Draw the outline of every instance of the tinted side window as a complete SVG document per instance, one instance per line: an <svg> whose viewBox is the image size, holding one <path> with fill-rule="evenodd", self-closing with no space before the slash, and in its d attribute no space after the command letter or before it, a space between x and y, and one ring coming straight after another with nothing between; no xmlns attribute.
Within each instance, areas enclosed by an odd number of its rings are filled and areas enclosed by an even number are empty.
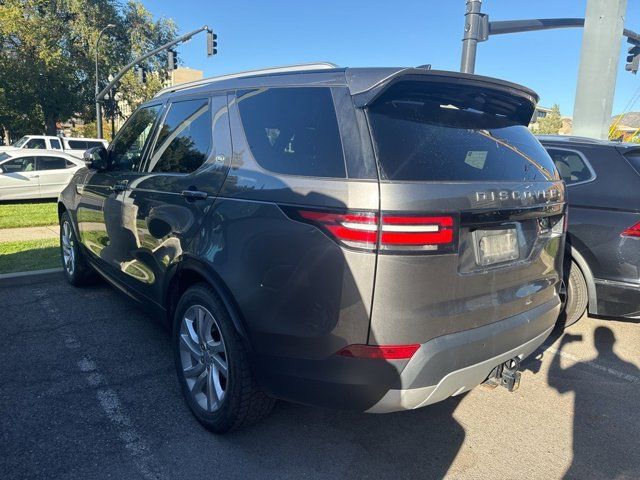
<svg viewBox="0 0 640 480"><path fill-rule="evenodd" d="M24 157L8 161L1 164L0 167L2 167L4 173L16 173L34 171L35 169L35 157Z"/></svg>
<svg viewBox="0 0 640 480"><path fill-rule="evenodd" d="M97 147L104 147L104 145L102 142L94 141L85 141L85 149L87 149Z"/></svg>
<svg viewBox="0 0 640 480"><path fill-rule="evenodd" d="M46 149L46 144L44 139L32 139L30 140L29 140L24 148L31 149Z"/></svg>
<svg viewBox="0 0 640 480"><path fill-rule="evenodd" d="M38 157L37 170L43 171L50 170L58 170L67 168L67 163L65 159L60 157Z"/></svg>
<svg viewBox="0 0 640 480"><path fill-rule="evenodd" d="M60 150L61 148L60 141L56 139L51 139L50 141L52 150L53 149L57 149Z"/></svg>
<svg viewBox="0 0 640 480"><path fill-rule="evenodd" d="M85 150L89 147L87 147L87 143L86 141L72 140L68 140L68 144L70 149L77 150Z"/></svg>
<svg viewBox="0 0 640 480"><path fill-rule="evenodd" d="M569 185L581 182L585 182L593 179L594 175L582 156L578 152L560 149L547 148L547 150L560 174L561 178Z"/></svg>
<svg viewBox="0 0 640 480"><path fill-rule="evenodd" d="M193 172L201 166L207 158L211 143L212 130L210 109L208 99L200 99L176 102L171 104L160 129L153 154L149 162L148 171L154 172L187 173Z"/></svg>
<svg viewBox="0 0 640 480"><path fill-rule="evenodd" d="M239 110L248 144L257 163L265 169L277 173L308 176L342 178L346 176L343 152L332 95L329 88L273 88L237 92Z"/></svg>
<svg viewBox="0 0 640 480"><path fill-rule="evenodd" d="M109 155L109 159L111 166L111 170L122 171L132 171L137 169L140 163L142 156L144 147L153 127L156 118L161 109L161 105L155 105L153 106L138 108L118 133L111 145Z"/></svg>

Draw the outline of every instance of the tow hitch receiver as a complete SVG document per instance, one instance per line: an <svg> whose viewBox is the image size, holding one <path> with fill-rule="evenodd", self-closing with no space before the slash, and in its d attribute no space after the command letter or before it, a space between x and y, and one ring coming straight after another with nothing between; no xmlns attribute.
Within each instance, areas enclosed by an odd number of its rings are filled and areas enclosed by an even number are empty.
<svg viewBox="0 0 640 480"><path fill-rule="evenodd" d="M520 357L515 357L498 366L493 369L484 383L487 387L494 388L501 385L506 388L511 392L512 392L518 389L520 384L521 373L518 371L520 366Z"/></svg>

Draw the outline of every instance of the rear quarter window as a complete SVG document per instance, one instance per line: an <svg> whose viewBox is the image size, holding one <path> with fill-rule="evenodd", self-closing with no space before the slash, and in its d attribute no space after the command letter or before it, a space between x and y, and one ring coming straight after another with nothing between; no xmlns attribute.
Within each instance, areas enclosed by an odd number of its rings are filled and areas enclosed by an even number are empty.
<svg viewBox="0 0 640 480"><path fill-rule="evenodd" d="M330 89L322 87L301 87L297 88L271 88L237 92L238 106L246 138L254 158L261 167L272 172L284 174L317 177L345 178L346 174L344 158L335 109Z"/></svg>
<svg viewBox="0 0 640 480"><path fill-rule="evenodd" d="M624 155L627 160L638 174L640 175L640 150L636 151L630 152Z"/></svg>
<svg viewBox="0 0 640 480"><path fill-rule="evenodd" d="M558 148L551 148L547 147L547 151L551 157L561 177L567 185L587 182L595 179L595 175L587 161L583 155L577 151Z"/></svg>
<svg viewBox="0 0 640 480"><path fill-rule="evenodd" d="M391 181L541 181L558 180L559 176L548 154L526 127L504 116L456 105L450 94L444 95L425 87L393 88L367 109L382 178Z"/></svg>
<svg viewBox="0 0 640 480"><path fill-rule="evenodd" d="M87 143L86 141L72 140L68 140L68 144L70 149L77 150L86 150L87 148Z"/></svg>

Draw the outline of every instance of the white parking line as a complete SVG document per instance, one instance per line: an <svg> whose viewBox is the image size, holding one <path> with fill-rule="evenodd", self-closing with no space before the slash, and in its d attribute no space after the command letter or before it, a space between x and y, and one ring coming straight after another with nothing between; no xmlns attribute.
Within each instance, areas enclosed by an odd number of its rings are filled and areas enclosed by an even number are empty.
<svg viewBox="0 0 640 480"><path fill-rule="evenodd" d="M110 388L106 388L108 384L107 379L98 371L94 362L86 356L77 361L78 368L86 375L87 382L93 387L106 387L97 389L96 395L98 402L108 418L117 429L119 437L123 441L125 448L130 454L137 469L144 478L150 480L160 480L164 478L160 473L159 464L151 452L149 445L135 429L131 420L124 410L116 392ZM46 290L39 289L34 293L49 316L59 318L61 313ZM63 333L64 344L67 349L76 350L80 348L81 344L73 334Z"/></svg>
<svg viewBox="0 0 640 480"><path fill-rule="evenodd" d="M116 392L109 388L100 388L96 394L100 405L107 417L116 427L119 431L119 436L124 443L126 448L134 458L134 463L145 479L158 479L162 478L157 467L157 463L147 443L136 430L130 418L124 410ZM97 369L95 364L91 359L84 357L77 363L80 370L86 374L88 383L93 386L106 386L106 379Z"/></svg>
<svg viewBox="0 0 640 480"><path fill-rule="evenodd" d="M545 352L549 352L551 353L573 361L590 367L601 372L609 374L623 380L633 383L640 384L640 377L625 373L599 364L591 360L585 360L580 357L567 352L558 350L552 346L545 346Z"/></svg>

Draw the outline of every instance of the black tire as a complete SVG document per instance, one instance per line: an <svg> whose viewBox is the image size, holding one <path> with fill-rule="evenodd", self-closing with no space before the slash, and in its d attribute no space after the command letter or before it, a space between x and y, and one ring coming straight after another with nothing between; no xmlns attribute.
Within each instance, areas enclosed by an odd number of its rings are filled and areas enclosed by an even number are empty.
<svg viewBox="0 0 640 480"><path fill-rule="evenodd" d="M246 349L225 307L211 287L204 283L200 283L189 288L182 296L178 303L173 320L173 332L172 345L178 380L186 402L195 417L205 428L216 433L224 433L242 428L260 420L269 414L275 402L262 391L255 380ZM211 316L213 320L201 320L209 322L210 326L201 328L205 332L209 331L210 345L217 345L215 352L211 346L211 352L204 347L201 333L197 318L201 311L206 319ZM209 382L215 383L224 392L214 394L214 401L208 398ZM222 375L225 367L217 367L225 364L227 376ZM192 370L187 378L185 369ZM189 330L188 321L193 329ZM199 348L198 353L193 353Z"/></svg>
<svg viewBox="0 0 640 480"><path fill-rule="evenodd" d="M82 287L95 283L96 274L87 262L81 249L70 217L67 211L60 216L60 251L63 270L66 278L69 283L77 287ZM67 261L69 253L72 257L72 262Z"/></svg>
<svg viewBox="0 0 640 480"><path fill-rule="evenodd" d="M559 320L563 328L573 325L584 315L588 304L588 292L585 278L577 264L570 260L565 264L564 281L566 291L565 304L560 316Z"/></svg>

